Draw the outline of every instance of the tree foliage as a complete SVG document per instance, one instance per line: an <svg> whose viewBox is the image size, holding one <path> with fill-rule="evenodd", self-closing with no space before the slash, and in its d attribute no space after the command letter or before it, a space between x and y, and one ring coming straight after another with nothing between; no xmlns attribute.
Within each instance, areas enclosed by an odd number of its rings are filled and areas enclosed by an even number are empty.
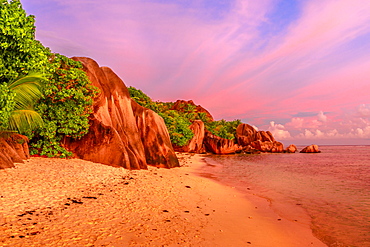
<svg viewBox="0 0 370 247"><path fill-rule="evenodd" d="M53 72L44 88L44 94L42 98L39 102L36 108L44 118L44 124L40 131L34 138L35 141L32 146L35 149L42 155L53 156L68 156L72 154L66 151L60 144L64 137L80 138L89 132L89 117L92 112L92 107L93 99L98 92L96 88L91 85L85 73L82 69L82 64L59 54L55 54L50 57L51 68Z"/></svg>
<svg viewBox="0 0 370 247"><path fill-rule="evenodd" d="M187 144L189 140L193 137L193 134L189 127L191 124L190 120L184 114L171 109L174 103L170 102L169 103L161 102L155 102L148 96L140 90L133 87L129 87L130 97L136 101L136 102L142 106L152 110L159 114L163 118L170 135L170 139L172 143L178 146L183 146Z"/></svg>
<svg viewBox="0 0 370 247"><path fill-rule="evenodd" d="M235 139L236 129L242 122L239 120L227 121L223 119L218 121L206 122L205 125L207 129L208 130L213 134L220 137L227 139Z"/></svg>
<svg viewBox="0 0 370 247"><path fill-rule="evenodd" d="M130 96L139 104L156 112L164 119L167 128L169 132L172 143L178 146L185 146L193 136L193 134L189 127L193 121L200 120L204 122L207 130L217 136L228 139L234 139L237 127L241 122L240 120L228 121L224 120L216 121L211 121L204 112L197 112L195 106L190 104L184 104L179 106L180 111L173 110L172 107L175 103L171 102L155 102L151 100L151 98L141 91L133 87L129 87Z"/></svg>
<svg viewBox="0 0 370 247"><path fill-rule="evenodd" d="M9 2L6 0L0 0L0 80L1 82L5 82L29 73L33 71L37 71L45 73L47 67L49 50L42 46L42 45L39 41L35 40L35 24L34 16L30 15L28 17L19 0L14 0Z"/></svg>
<svg viewBox="0 0 370 247"><path fill-rule="evenodd" d="M22 134L27 134L28 131L31 131L39 127L41 127L43 122L41 117L34 109L34 105L37 100L42 96L41 89L41 81L45 79L42 74L33 73L19 78L15 80L11 80L6 84L7 88L5 91L10 95L14 96L10 99L3 100L4 103L8 104L8 114L3 114L8 118L4 120L3 127L3 131L16 131Z"/></svg>
<svg viewBox="0 0 370 247"><path fill-rule="evenodd" d="M66 157L71 154L63 146L61 142L64 137L79 138L88 132L89 124L89 116L91 112L91 105L97 89L91 86L86 74L81 69L81 64L59 54L54 54L35 39L35 21L32 15L27 16L19 0L0 0L0 108L0 128L5 126L18 102L16 97L20 97L23 89L17 92L8 89L6 84L14 78L26 75L32 70L47 75L42 91L43 96L35 105L35 109L42 117L44 125L33 133L29 128L26 134L31 138L32 154L38 153L42 155ZM32 93L32 90L27 92Z"/></svg>
<svg viewBox="0 0 370 247"><path fill-rule="evenodd" d="M193 137L193 133L190 129L189 127L192 123L187 118L181 115L178 111L173 110L170 110L166 111L157 113L163 118L168 130L170 134L170 139L172 143L180 147L186 145L191 138Z"/></svg>

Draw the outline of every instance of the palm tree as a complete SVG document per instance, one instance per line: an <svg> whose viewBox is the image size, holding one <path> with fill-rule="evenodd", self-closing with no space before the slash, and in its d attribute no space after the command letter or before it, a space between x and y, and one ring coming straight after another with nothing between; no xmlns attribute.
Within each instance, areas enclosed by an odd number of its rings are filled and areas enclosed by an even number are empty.
<svg viewBox="0 0 370 247"><path fill-rule="evenodd" d="M15 103L14 108L10 115L8 122L8 126L6 131L24 133L27 131L40 127L43 123L41 116L35 111L33 107L35 102L42 96L41 87L42 86L41 82L45 79L43 75L38 73L30 73L27 75L19 78L13 81L9 81L7 84L9 90L15 93L14 101Z"/></svg>

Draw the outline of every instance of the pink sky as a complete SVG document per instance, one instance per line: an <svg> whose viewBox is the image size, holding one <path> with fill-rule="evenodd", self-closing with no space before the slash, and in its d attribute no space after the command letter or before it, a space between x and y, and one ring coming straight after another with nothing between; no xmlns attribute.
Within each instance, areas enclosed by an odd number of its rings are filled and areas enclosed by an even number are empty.
<svg viewBox="0 0 370 247"><path fill-rule="evenodd" d="M179 99L191 100L209 110L216 119L234 120L239 119L260 129L272 131L276 138L284 143L311 144L370 144L370 1L360 0L240 0L231 1L215 0L111 0L103 1L81 0L23 0L23 5L27 12L36 16L37 38L54 52L70 56L87 56L93 58L102 66L111 67L125 82L127 86L133 86L142 90L155 100L172 101Z"/></svg>

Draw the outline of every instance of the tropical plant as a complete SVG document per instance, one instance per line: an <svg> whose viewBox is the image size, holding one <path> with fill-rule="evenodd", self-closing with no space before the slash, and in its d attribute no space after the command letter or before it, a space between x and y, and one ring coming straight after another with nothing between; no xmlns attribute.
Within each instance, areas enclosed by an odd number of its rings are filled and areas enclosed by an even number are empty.
<svg viewBox="0 0 370 247"><path fill-rule="evenodd" d="M42 117L44 124L34 132L25 133L31 140L31 154L65 157L71 154L62 146L61 142L64 137L79 138L88 132L89 126L89 118L92 108L92 101L98 90L91 85L80 63L59 54L54 54L35 39L35 17L25 13L19 0L0 0L0 83L0 108L0 128L9 127L9 118L11 114L19 122L22 116L29 116L23 120L27 120L31 116L38 118L32 108L26 108L15 113L27 113L27 115L13 114L15 93L7 88L7 83L14 78L26 75L33 71L40 71L47 74L47 80L42 89L43 96L33 107Z"/></svg>
<svg viewBox="0 0 370 247"><path fill-rule="evenodd" d="M9 2L6 0L0 0L0 81L7 82L15 78L26 75L33 71L40 71L46 74L48 66L48 55L51 51L43 46L39 41L35 40L35 18L31 15L27 16L19 0L13 0Z"/></svg>
<svg viewBox="0 0 370 247"><path fill-rule="evenodd" d="M191 123L187 118L181 115L178 111L173 110L170 110L166 111L157 113L163 118L169 133L171 142L176 145L181 147L187 144L189 140L193 137L194 133L190 130L189 125L190 127Z"/></svg>
<svg viewBox="0 0 370 247"><path fill-rule="evenodd" d="M22 134L26 134L35 129L42 126L43 121L40 115L33 108L35 103L42 95L40 88L41 88L41 81L46 79L42 74L35 73L31 73L27 75L1 85L0 104L1 108L0 112L1 120L0 131L14 131Z"/></svg>
<svg viewBox="0 0 370 247"><path fill-rule="evenodd" d="M186 114L190 114L187 112L185 113L172 110L173 102L155 102L148 96L140 90L133 87L128 88L131 98L135 101L142 106L152 110L159 114L163 118L170 136L170 139L172 143L178 146L183 146L187 144L189 140L193 137L193 134L189 127L192 124Z"/></svg>
<svg viewBox="0 0 370 247"><path fill-rule="evenodd" d="M227 121L223 119L218 121L205 122L205 125L208 131L217 136L227 139L234 139L235 137L236 132L236 128L242 123L241 120Z"/></svg>
<svg viewBox="0 0 370 247"><path fill-rule="evenodd" d="M44 125L31 141L32 153L37 153L41 155L65 157L72 155L61 144L63 138L68 137L76 139L80 138L89 132L89 117L92 111L93 98L97 95L98 91L97 87L92 86L86 74L82 69L82 64L59 54L54 54L49 58L53 72L44 88L44 95L36 106L37 111L43 116Z"/></svg>

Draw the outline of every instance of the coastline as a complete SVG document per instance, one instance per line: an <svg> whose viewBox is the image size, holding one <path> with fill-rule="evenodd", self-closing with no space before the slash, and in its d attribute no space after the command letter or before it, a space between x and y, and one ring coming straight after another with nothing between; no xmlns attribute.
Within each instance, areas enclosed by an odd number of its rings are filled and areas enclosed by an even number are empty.
<svg viewBox="0 0 370 247"><path fill-rule="evenodd" d="M2 184L0 191L0 246L6 246L285 246L326 246L312 235L309 225L282 219L269 207L268 202L257 198L250 200L234 189L220 184L210 179L200 177L196 172L197 168L205 164L201 155L178 154L182 168L160 169L151 167L147 170L137 170L131 171L76 159L31 158L23 164L16 164L16 168L0 170L0 180Z"/></svg>

